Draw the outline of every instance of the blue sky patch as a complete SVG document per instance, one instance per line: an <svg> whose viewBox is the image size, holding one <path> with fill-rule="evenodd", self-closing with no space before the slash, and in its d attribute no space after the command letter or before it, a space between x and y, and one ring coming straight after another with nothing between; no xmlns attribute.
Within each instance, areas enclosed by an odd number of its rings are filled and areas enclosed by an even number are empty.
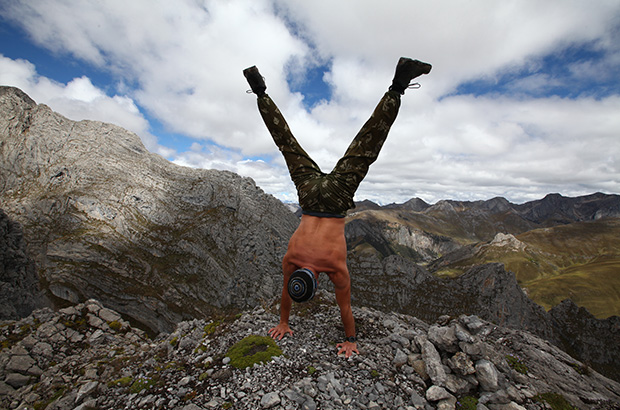
<svg viewBox="0 0 620 410"><path fill-rule="evenodd" d="M513 96L524 96L538 98L554 96L565 98L576 98L586 96L591 96L597 98L603 98L620 92L620 84L615 81L615 74L609 71L613 68L607 61L608 55L591 43L573 45L525 64L517 70L504 70L492 78L480 78L459 85L454 95L471 95L478 96L499 94Z"/></svg>
<svg viewBox="0 0 620 410"><path fill-rule="evenodd" d="M292 81L291 74L287 80L291 91L301 93L304 97L303 103L305 108L308 110L312 109L316 104L323 100L330 100L331 96L331 87L323 80L325 73L330 71L330 65L322 65L313 67L306 71L304 77L304 81L300 82Z"/></svg>

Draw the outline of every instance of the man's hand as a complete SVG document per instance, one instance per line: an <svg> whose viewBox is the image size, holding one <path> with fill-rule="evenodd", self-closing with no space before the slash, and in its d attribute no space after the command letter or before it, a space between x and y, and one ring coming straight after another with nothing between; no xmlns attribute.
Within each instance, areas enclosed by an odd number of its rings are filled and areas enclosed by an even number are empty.
<svg viewBox="0 0 620 410"><path fill-rule="evenodd" d="M268 331L269 335L275 340L280 340L288 333L291 337L293 334L293 332L287 324L279 323L276 327L272 328Z"/></svg>
<svg viewBox="0 0 620 410"><path fill-rule="evenodd" d="M348 358L353 355L354 352L358 354L359 354L356 343L345 341L345 342L337 344L337 347L341 349L337 352L339 356L343 352L345 354L345 358Z"/></svg>

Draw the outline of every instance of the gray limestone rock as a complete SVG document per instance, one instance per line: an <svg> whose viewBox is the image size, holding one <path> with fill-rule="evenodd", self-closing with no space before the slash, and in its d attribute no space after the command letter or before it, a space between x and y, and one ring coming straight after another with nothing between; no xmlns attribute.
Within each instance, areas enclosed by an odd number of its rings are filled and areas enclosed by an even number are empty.
<svg viewBox="0 0 620 410"><path fill-rule="evenodd" d="M27 316L36 308L44 306L46 301L39 289L38 279L34 262L28 255L23 230L21 224L12 219L0 208L0 320L7 319L17 319ZM3 202L0 198L0 207L3 207Z"/></svg>
<svg viewBox="0 0 620 410"><path fill-rule="evenodd" d="M175 165L146 150L138 136L114 125L91 121L72 121L35 102L17 88L0 87L0 206L9 217L23 226L25 251L33 259L48 296L75 304L96 297L108 307L125 315L155 333L172 330L176 322L194 317L204 317L225 309L251 307L278 294L281 289L281 259L298 220L280 201L266 194L249 179L224 171L194 169ZM0 265L0 291L0 315L6 307L4 290L10 293L16 303L4 315L28 315L36 301L24 299L37 284L35 270L22 251L10 244L10 249L21 253L9 261L23 260L27 268ZM14 225L0 219L0 235L7 233L16 239ZM17 291L15 277L18 273L23 276L24 291ZM106 322L116 318L104 314L101 319Z"/></svg>
<svg viewBox="0 0 620 410"><path fill-rule="evenodd" d="M266 393L261 399L260 403L262 408L271 408L279 404L280 404L280 398L278 393L276 392Z"/></svg>
<svg viewBox="0 0 620 410"><path fill-rule="evenodd" d="M435 402L442 400L449 399L452 395L444 388L439 386L433 385L426 392L426 398L428 401Z"/></svg>
<svg viewBox="0 0 620 410"><path fill-rule="evenodd" d="M485 359L481 359L476 362L475 366L476 372L476 377L479 383L482 390L486 392L496 392L499 388L499 374L495 366L489 361Z"/></svg>
<svg viewBox="0 0 620 410"><path fill-rule="evenodd" d="M105 305L93 300L54 313L45 308L18 322L9 322L0 328L0 344L11 346L0 351L0 408L17 408L19 403L45 402L56 398L48 407L55 410L98 408L104 409L125 408L215 409L220 408L345 409L360 410L389 408L434 410L455 408L457 397L469 395L479 398L481 408L542 410L533 397L542 392L563 392L564 397L579 410L593 409L608 410L620 405L620 385L593 371L582 374L578 363L558 349L533 335L483 322L476 336L485 349L480 349L474 373L470 374L470 357L461 350L453 354L451 344L435 346L427 336L431 327L408 315L382 313L368 308L354 308L354 315L362 323L374 323L372 328L361 326L359 348L362 354L345 359L336 354L335 344L341 340L339 311L331 294L321 290L311 316L298 311L290 319L295 335L276 342L284 354L271 361L242 369L232 367L222 359L231 346L249 334L266 335L269 328L279 321L277 310L267 306L221 321L195 319L179 323L173 332L150 339L140 330L128 325L120 332L87 319L91 316L99 318L112 314ZM421 353L408 353L413 361L444 375L443 386L419 378L407 364L398 369L393 363L394 340L390 337L395 331L415 334L414 345L420 347ZM527 376L508 366L504 356L518 354L527 365ZM40 374L23 374L10 369L26 369L33 360L44 371ZM184 339L201 348L184 348L179 341ZM36 316L40 323L24 332L24 323L33 323ZM49 337L70 331L74 336ZM105 341L101 343L84 343L93 339Z"/></svg>
<svg viewBox="0 0 620 410"><path fill-rule="evenodd" d="M432 343L428 339L427 335L422 335L416 338L416 343L421 347L422 353L422 358L425 363L426 371L434 385L441 387L445 386L446 380L446 374L442 364L440 354Z"/></svg>

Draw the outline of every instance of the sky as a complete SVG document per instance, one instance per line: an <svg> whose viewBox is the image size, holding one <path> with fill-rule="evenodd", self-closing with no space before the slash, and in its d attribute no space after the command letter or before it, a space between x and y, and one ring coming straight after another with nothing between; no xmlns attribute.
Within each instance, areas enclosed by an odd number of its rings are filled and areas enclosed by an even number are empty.
<svg viewBox="0 0 620 410"><path fill-rule="evenodd" d="M389 0L174 0L0 0L0 85L17 86L33 98L72 120L92 119L117 124L139 135L147 149L181 166L228 170L252 178L261 189L288 203L298 200L283 159L259 116L255 99L241 71L256 64L265 79L268 92L283 113L295 137L325 173L331 170L391 83L398 57L405 56L433 64L432 73L415 79L422 87L406 90L397 119L378 158L357 191L355 201L367 199L383 205L420 198L431 204L443 199L470 201L504 197L515 204L540 199L550 192L572 197L598 192L620 194L620 1L600 0L468 0Z"/></svg>

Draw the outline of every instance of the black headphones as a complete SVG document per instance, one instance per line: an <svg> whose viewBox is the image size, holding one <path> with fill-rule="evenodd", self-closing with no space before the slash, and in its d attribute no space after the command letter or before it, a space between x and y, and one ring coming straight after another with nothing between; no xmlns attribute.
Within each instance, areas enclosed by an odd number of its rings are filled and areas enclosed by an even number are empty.
<svg viewBox="0 0 620 410"><path fill-rule="evenodd" d="M288 292L293 301L298 302L298 303L307 301L313 298L315 294L318 285L315 276L311 270L306 268L302 268L293 272L288 282L288 287L287 285Z"/></svg>

